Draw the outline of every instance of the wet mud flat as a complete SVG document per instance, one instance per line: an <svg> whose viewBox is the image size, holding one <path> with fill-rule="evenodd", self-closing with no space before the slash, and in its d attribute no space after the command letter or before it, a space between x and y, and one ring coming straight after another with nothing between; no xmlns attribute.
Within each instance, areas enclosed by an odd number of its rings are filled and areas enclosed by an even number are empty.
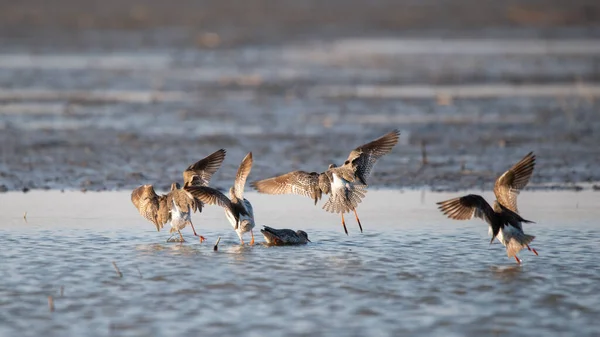
<svg viewBox="0 0 600 337"><path fill-rule="evenodd" d="M201 2L166 8L156 1L137 5L109 2L94 11L86 11L82 4L64 0L67 11L60 12L33 1L19 5L0 2L3 47L0 53L0 190L59 189L109 190L128 189L147 182L166 189L189 164L221 147L229 151L222 169L214 177L214 186L228 188L240 160L250 150L256 158L250 181L297 169L317 171L344 160L351 149L398 127L402 138L393 152L378 163L370 183L375 186L444 189L491 188L495 177L531 150L539 156L531 187L586 188L600 181L600 116L598 112L600 61L596 3L583 1L551 6L541 2L479 6L481 13L448 20L447 11L469 7L470 1L427 2L419 9L401 1L395 5L384 1L366 12L361 4L344 2L345 15L335 15L337 3L294 5L285 1L273 8L252 1L250 13L238 21L239 9ZM412 8L411 14L390 16L391 8ZM428 156L423 166L423 148Z"/></svg>

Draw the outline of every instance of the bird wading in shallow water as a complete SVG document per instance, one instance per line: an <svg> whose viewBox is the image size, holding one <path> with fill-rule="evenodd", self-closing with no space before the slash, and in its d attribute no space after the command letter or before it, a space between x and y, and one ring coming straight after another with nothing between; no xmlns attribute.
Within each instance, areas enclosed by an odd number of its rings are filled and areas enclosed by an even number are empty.
<svg viewBox="0 0 600 337"><path fill-rule="evenodd" d="M466 220L476 217L482 219L488 223L491 236L490 245L496 238L506 247L507 255L514 258L520 265L521 261L516 254L525 248L538 255L537 251L529 246L535 237L524 233L522 223L534 223L519 216L517 205L517 197L520 192L528 183L533 172L535 164L535 157L534 153L528 153L524 158L503 174L497 178L494 188L496 199L492 208L481 196L473 194L437 203L441 211L451 219Z"/></svg>
<svg viewBox="0 0 600 337"><path fill-rule="evenodd" d="M251 240L250 245L254 244L253 228L255 227L253 208L251 204L243 195L246 180L251 170L253 162L252 154L250 151L242 161L238 169L235 181L234 186L230 188L228 197L218 190L210 187L202 186L191 186L185 187L186 191L205 204L223 206L227 218L238 235L241 244L244 245L243 234L249 232L251 233Z"/></svg>
<svg viewBox="0 0 600 337"><path fill-rule="evenodd" d="M201 243L206 239L202 236L197 234L191 220L191 213L196 211L201 212L203 205L201 201L197 199L180 187L179 183L172 183L170 192L168 194L159 196L155 191L152 185L143 185L133 190L131 196L131 200L142 216L151 222L155 224L157 231L161 230L165 224L170 223L171 227L170 232L172 237L175 232L179 233L180 241L184 241L183 237L180 231L189 224L192 228L195 236L199 237ZM183 172L184 182L184 187L191 186L204 186L208 185L212 176L220 167L226 155L226 151L222 149L191 165Z"/></svg>
<svg viewBox="0 0 600 337"><path fill-rule="evenodd" d="M345 233L348 234L343 213L354 212L357 221L361 232L363 231L356 209L359 204L365 196L367 185L367 181L375 164L379 158L389 153L398 142L400 133L398 130L394 130L371 142L358 147L352 151L342 166L330 164L328 169L322 173L301 171L295 171L267 179L256 181L251 184L258 192L269 194L296 194L309 197L314 200L315 204L320 200L323 194L329 194L329 197L322 208L328 212L341 214L341 220Z"/></svg>
<svg viewBox="0 0 600 337"><path fill-rule="evenodd" d="M267 244L272 245L294 245L305 244L310 241L306 232L301 230L295 231L288 229L276 229L268 226L264 226L261 230Z"/></svg>

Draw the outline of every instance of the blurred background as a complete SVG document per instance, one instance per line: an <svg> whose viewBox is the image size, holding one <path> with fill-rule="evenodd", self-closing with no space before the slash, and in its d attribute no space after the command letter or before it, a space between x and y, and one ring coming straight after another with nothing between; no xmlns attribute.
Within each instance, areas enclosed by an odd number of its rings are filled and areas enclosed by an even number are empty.
<svg viewBox="0 0 600 337"><path fill-rule="evenodd" d="M402 132L400 145L379 163L371 181L374 186L444 190L491 187L495 176L533 150L539 158L531 186L545 188L600 188L593 183L600 180L600 82L600 2L591 0L487 1L472 0L288 1L165 1L25 0L0 3L0 191L39 189L116 190L151 182L164 190L191 163L223 147L229 151L222 170L213 178L215 187L228 187L243 156L253 150L255 162L250 181L297 169L320 171L330 163L343 161L351 149L398 127Z"/></svg>

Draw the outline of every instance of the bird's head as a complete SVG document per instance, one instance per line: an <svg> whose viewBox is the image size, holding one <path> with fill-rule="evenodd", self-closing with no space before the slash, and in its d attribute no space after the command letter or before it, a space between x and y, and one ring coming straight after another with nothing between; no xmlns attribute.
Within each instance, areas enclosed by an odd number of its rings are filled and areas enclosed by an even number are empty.
<svg viewBox="0 0 600 337"><path fill-rule="evenodd" d="M308 236L306 232L301 230L297 230L299 231L296 231L296 235L297 234L301 237L305 239L307 242L311 242L312 241L308 239Z"/></svg>

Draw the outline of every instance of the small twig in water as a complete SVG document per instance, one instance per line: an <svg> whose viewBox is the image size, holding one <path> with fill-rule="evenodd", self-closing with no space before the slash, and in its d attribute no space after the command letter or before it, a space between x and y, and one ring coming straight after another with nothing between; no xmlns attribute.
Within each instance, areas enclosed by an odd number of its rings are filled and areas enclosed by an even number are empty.
<svg viewBox="0 0 600 337"><path fill-rule="evenodd" d="M421 174L424 170L428 163L426 148L426 143L423 139L421 142L421 149L422 159L421 164L419 168L415 173L417 175Z"/></svg>
<svg viewBox="0 0 600 337"><path fill-rule="evenodd" d="M424 166L428 164L427 154L426 147L426 142L424 141L421 142L422 161L422 166Z"/></svg>
<svg viewBox="0 0 600 337"><path fill-rule="evenodd" d="M23 216L24 221L27 223L27 211L26 211Z"/></svg>
<svg viewBox="0 0 600 337"><path fill-rule="evenodd" d="M116 262L113 261L112 263L114 267L119 278L122 278L123 276L123 275L117 265Z"/></svg>
<svg viewBox="0 0 600 337"><path fill-rule="evenodd" d="M218 245L221 239L221 237L219 236L213 248L213 249L215 252L218 251Z"/></svg>
<svg viewBox="0 0 600 337"><path fill-rule="evenodd" d="M53 298L52 296L48 296L48 304L50 312L53 312L54 310L54 303Z"/></svg>
<svg viewBox="0 0 600 337"><path fill-rule="evenodd" d="M140 278L142 278L143 280L143 278L142 274L140 270L136 265L135 267L137 270L139 274Z"/></svg>

